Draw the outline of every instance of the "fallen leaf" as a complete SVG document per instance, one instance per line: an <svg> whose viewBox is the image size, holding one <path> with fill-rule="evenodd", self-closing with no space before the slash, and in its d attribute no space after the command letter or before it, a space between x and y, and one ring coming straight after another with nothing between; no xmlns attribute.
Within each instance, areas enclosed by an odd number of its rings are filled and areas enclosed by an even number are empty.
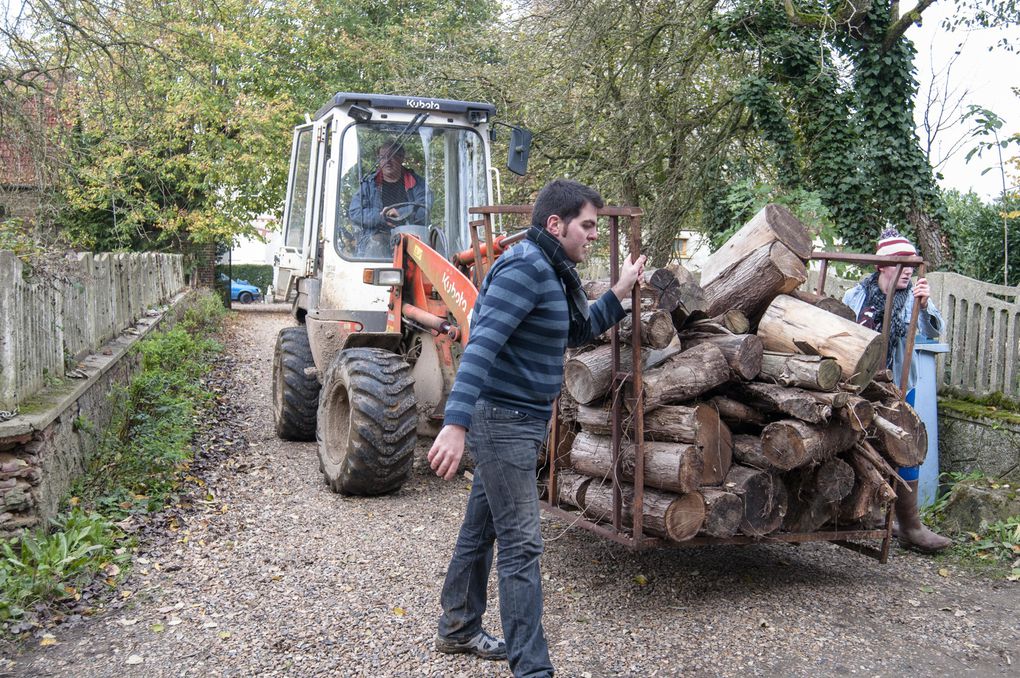
<svg viewBox="0 0 1020 678"><path fill-rule="evenodd" d="M231 632L227 631L222 631L218 633L219 638L223 640L229 639L231 636Z"/></svg>
<svg viewBox="0 0 1020 678"><path fill-rule="evenodd" d="M130 655L125 662L126 665L139 665L143 663L144 659L139 655Z"/></svg>
<svg viewBox="0 0 1020 678"><path fill-rule="evenodd" d="M948 569L946 568L940 568L938 571L938 575L942 577L949 577L950 573Z"/></svg>
<svg viewBox="0 0 1020 678"><path fill-rule="evenodd" d="M924 585L920 587L920 591L924 593L929 594L934 592L934 587L933 587L929 585Z"/></svg>
<svg viewBox="0 0 1020 678"><path fill-rule="evenodd" d="M392 610L394 615L401 617L405 616L406 612L403 608L399 607L394 607Z"/></svg>
<svg viewBox="0 0 1020 678"><path fill-rule="evenodd" d="M635 583L642 587L648 585L648 579L642 574L637 574L633 579Z"/></svg>
<svg viewBox="0 0 1020 678"><path fill-rule="evenodd" d="M47 633L42 636L42 638L39 643L40 647L46 647L56 645L58 641L56 639L54 635Z"/></svg>
<svg viewBox="0 0 1020 678"><path fill-rule="evenodd" d="M106 574L110 577L115 577L120 574L120 567L114 563L107 563L103 568Z"/></svg>
<svg viewBox="0 0 1020 678"><path fill-rule="evenodd" d="M165 628L164 624L160 623L155 623L150 627L151 631L156 632L154 633L159 633L164 632Z"/></svg>

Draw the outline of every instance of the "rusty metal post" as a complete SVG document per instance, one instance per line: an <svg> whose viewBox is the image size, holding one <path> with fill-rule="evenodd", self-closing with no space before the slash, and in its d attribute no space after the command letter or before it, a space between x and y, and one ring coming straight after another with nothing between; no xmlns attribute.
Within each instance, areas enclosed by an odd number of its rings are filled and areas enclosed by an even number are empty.
<svg viewBox="0 0 1020 678"><path fill-rule="evenodd" d="M635 462L634 492L632 509L633 517L633 539L639 544L643 536L643 510L645 457L644 459L643 385L642 378L641 325L640 280L631 289L632 317L632 355L631 386L634 399L632 410L634 414L633 439ZM629 255L631 263L640 256L641 245L640 230L640 216L633 215L629 217L630 225Z"/></svg>
<svg viewBox="0 0 1020 678"><path fill-rule="evenodd" d="M880 363L881 369L886 369L889 349L889 341L888 341L893 298L896 290L896 282L901 274L903 268L903 264L897 264L895 275L893 279L893 283L890 288L886 293L886 299L882 326L884 335L886 339L883 345L883 351L881 355Z"/></svg>
<svg viewBox="0 0 1020 678"><path fill-rule="evenodd" d="M816 294L820 295L824 294L824 290L827 273L828 261L827 259L821 259L818 282L816 286Z"/></svg>
<svg viewBox="0 0 1020 678"><path fill-rule="evenodd" d="M620 358L620 345L618 325L614 324L611 331L611 365L612 383L611 428L611 479L613 490L613 526L617 533L622 529L622 495L618 471L621 459L622 424L621 419L622 394L617 381ZM618 217L610 216L610 285L615 285L619 278L619 248Z"/></svg>
<svg viewBox="0 0 1020 678"><path fill-rule="evenodd" d="M900 390L905 401L907 392L906 386L908 382L912 360L912 355L915 343L917 326L919 318L920 304L915 301L912 305L911 319L907 330L904 361L901 372L900 385ZM917 278L924 277L925 271L925 265L921 264L918 268Z"/></svg>

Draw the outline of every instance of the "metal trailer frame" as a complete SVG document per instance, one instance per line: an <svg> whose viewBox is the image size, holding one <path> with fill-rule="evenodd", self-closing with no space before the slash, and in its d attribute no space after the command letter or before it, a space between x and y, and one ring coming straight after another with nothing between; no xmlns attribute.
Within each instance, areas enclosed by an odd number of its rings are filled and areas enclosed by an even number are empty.
<svg viewBox="0 0 1020 678"><path fill-rule="evenodd" d="M611 525L591 522L578 512L564 509L559 505L557 487L557 451L559 447L558 402L554 405L547 448L548 478L546 498L539 501L542 509L564 521L634 550L667 547L686 547L731 544L830 542L873 558L884 564L888 562L892 533L892 506L887 509L884 526L876 529L832 530L807 533L774 533L760 537L736 536L727 538L697 537L680 543L646 535L643 529L644 469L644 421L640 334L640 293L636 285L632 292L633 333L631 344L633 372L620 370L620 343L617 325L611 329L613 365L611 427L613 469L618 469L621 459L623 394L628 381L634 394L632 439L635 449L632 525L623 525L621 483L615 471L609 479L613 487L613 512ZM469 223L475 257L475 281L478 286L493 261L485 255L498 249L493 233L492 215L527 215L533 210L527 205L475 207L468 211L483 218ZM627 219L630 253L639 253L642 209L631 207L605 207L598 210L598 215L609 219L611 284L617 283L619 270L620 218ZM814 252L810 258L821 261L817 293L823 294L828 261L839 261L861 264L897 264L897 279L904 265L916 265L920 275L924 275L924 261L921 257L886 256ZM907 335L908 339L904 376L909 373L919 308L915 303ZM887 351L889 319L894 288L888 292L883 329ZM878 548L860 541L880 541ZM484 226L484 235L480 237L476 230Z"/></svg>

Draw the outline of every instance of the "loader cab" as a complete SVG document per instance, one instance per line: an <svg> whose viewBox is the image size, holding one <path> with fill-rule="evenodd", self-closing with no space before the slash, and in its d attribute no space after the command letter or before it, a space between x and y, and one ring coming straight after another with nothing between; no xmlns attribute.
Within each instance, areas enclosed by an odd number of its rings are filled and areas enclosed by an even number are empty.
<svg viewBox="0 0 1020 678"><path fill-rule="evenodd" d="M327 333L333 337L350 332L381 332L385 330L389 289L364 283L364 269L390 265L393 257L393 234L408 231L446 257L470 247L468 208L493 203L493 172L490 159L490 125L496 109L490 104L416 97L339 93L294 132L284 216L284 245L275 257L274 290L293 301L293 312L299 321L310 321L309 336L317 360L333 351L321 345ZM394 162L394 148L399 149L400 193L397 219L381 218L383 180L391 184L388 200L393 200L392 177L384 177L384 164Z"/></svg>

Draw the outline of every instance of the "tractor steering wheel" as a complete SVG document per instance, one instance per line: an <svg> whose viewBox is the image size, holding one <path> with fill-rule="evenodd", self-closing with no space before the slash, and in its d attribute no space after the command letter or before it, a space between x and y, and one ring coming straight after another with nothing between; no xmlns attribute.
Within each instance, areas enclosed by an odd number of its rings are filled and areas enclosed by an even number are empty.
<svg viewBox="0 0 1020 678"><path fill-rule="evenodd" d="M408 224L415 211L419 208L424 210L428 208L424 203L409 201L397 203L387 206L384 210L384 217L390 225L395 226ZM397 210L397 216L385 216L391 210Z"/></svg>

